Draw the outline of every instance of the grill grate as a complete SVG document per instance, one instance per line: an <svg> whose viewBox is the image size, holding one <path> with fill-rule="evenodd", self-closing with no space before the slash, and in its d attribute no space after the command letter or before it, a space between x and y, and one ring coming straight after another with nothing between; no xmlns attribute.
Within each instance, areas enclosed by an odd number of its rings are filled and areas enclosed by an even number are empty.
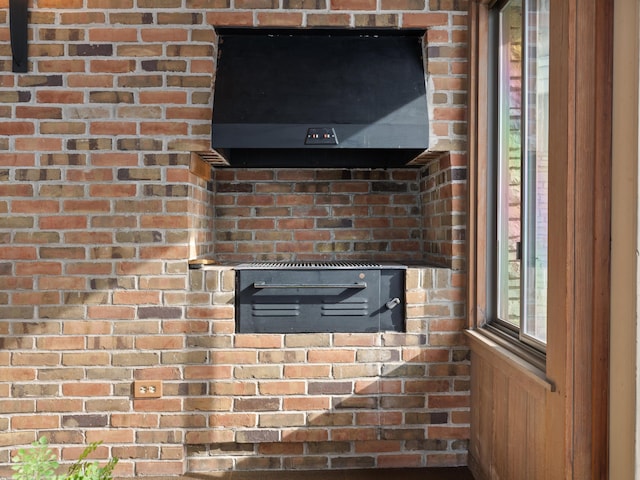
<svg viewBox="0 0 640 480"><path fill-rule="evenodd" d="M329 261L323 262L255 262L239 264L236 268L239 269L337 269L368 268L382 268L381 264L365 262L330 261Z"/></svg>

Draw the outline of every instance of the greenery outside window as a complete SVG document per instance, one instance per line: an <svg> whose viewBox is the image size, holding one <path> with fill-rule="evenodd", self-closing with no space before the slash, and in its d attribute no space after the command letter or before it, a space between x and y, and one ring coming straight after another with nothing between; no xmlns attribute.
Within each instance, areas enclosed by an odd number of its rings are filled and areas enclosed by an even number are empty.
<svg viewBox="0 0 640 480"><path fill-rule="evenodd" d="M496 82L495 101L496 109L494 159L495 222L490 243L495 245L494 276L494 325L539 350L545 350L547 334L548 226L549 222L548 195L549 29L549 0L508 0L498 4L493 10Z"/></svg>

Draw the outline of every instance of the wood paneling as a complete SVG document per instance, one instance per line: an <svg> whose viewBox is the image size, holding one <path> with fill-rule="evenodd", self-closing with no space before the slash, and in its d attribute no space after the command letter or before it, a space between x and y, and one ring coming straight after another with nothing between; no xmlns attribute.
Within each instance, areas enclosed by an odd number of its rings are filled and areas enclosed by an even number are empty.
<svg viewBox="0 0 640 480"><path fill-rule="evenodd" d="M472 351L471 368L472 409L470 453L470 468L478 480L501 479L536 480L545 478L545 453L546 425L544 420L547 395L553 387L541 374L513 355L503 351L484 336L470 332L469 337Z"/></svg>
<svg viewBox="0 0 640 480"><path fill-rule="evenodd" d="M549 211L553 212L549 222L548 342L545 369L537 376L513 359L508 351L472 336L472 417L470 451L470 465L479 479L503 479L591 480L608 478L608 444L609 304L611 136L612 2L597 0L568 0L551 3ZM488 2L476 0L470 3L470 73L469 224L469 319L471 329L482 327L486 310L487 248L484 220L488 213L484 189L487 183L487 82L486 52L488 43L487 26Z"/></svg>

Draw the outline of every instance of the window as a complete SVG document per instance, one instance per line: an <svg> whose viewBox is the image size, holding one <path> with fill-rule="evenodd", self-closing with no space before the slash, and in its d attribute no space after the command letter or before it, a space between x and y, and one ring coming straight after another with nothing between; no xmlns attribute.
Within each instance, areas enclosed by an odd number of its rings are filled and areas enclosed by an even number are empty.
<svg viewBox="0 0 640 480"><path fill-rule="evenodd" d="M548 170L549 0L509 0L499 4L493 11L496 80L495 85L496 124L494 142L495 220L489 244L495 244L494 296L495 324L533 346L544 349L546 342L546 328L548 261Z"/></svg>

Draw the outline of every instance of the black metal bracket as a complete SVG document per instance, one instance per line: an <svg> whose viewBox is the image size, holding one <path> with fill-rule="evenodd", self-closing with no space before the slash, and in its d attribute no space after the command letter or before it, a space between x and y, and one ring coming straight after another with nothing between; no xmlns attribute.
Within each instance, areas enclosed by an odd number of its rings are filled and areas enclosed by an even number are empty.
<svg viewBox="0 0 640 480"><path fill-rule="evenodd" d="M12 71L16 73L26 73L28 69L28 15L27 0L10 0L10 34L12 54Z"/></svg>

